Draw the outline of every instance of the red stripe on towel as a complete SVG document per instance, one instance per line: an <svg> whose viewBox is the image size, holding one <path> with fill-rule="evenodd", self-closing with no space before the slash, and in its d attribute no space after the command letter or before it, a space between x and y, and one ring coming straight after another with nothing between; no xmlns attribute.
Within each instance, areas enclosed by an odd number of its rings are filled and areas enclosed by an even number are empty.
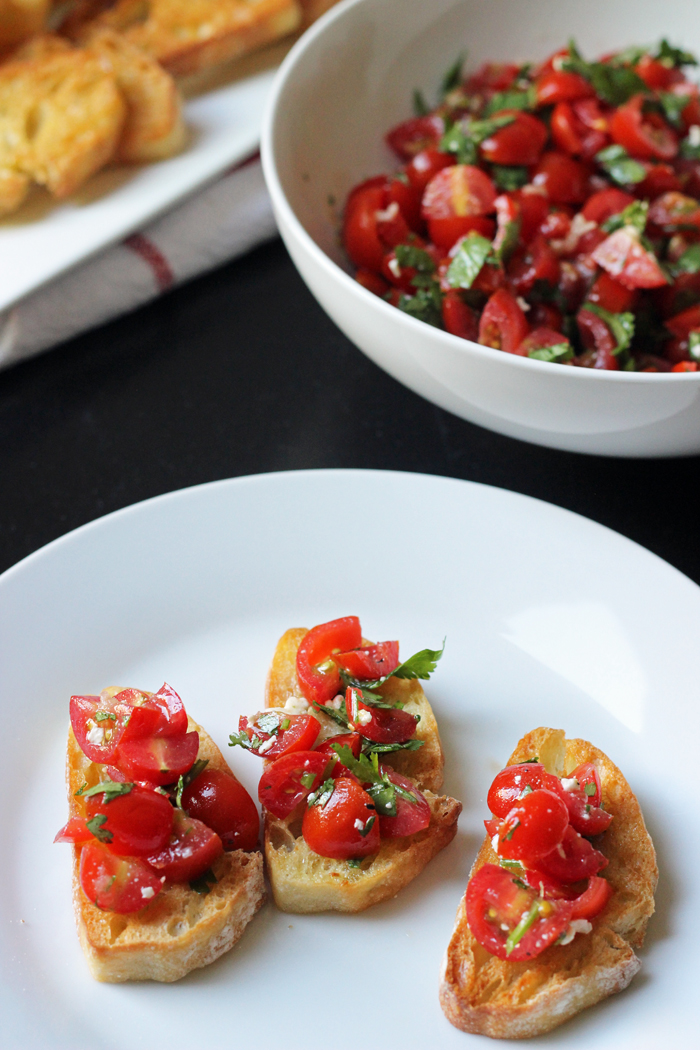
<svg viewBox="0 0 700 1050"><path fill-rule="evenodd" d="M126 238L124 244L142 258L151 268L158 288L161 292L170 288L174 283L174 275L167 260L154 243L142 234L136 233Z"/></svg>

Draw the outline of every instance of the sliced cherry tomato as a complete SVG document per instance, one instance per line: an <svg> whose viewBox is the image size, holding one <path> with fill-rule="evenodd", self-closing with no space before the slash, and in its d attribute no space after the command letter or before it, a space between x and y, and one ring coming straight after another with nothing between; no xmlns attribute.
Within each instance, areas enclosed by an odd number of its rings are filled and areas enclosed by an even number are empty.
<svg viewBox="0 0 700 1050"><path fill-rule="evenodd" d="M134 785L127 794L118 795L107 802L104 794L89 796L86 801L87 819L92 821L101 816L107 819L100 821L99 833L109 845L110 851L119 856L144 856L163 847L170 837L173 825L173 807L168 798L157 792Z"/></svg>
<svg viewBox="0 0 700 1050"><path fill-rule="evenodd" d="M479 322L479 316L475 310L464 302L458 290L450 289L445 294L442 303L442 315L443 323L447 331L456 336L476 342L478 338Z"/></svg>
<svg viewBox="0 0 700 1050"><path fill-rule="evenodd" d="M470 93L485 92L498 92L506 90L512 85L521 68L514 64L486 62L478 70L467 79L465 86L466 91Z"/></svg>
<svg viewBox="0 0 700 1050"><path fill-rule="evenodd" d="M568 236L571 230L571 215L563 207L551 210L540 227L540 234L547 239L558 240L565 240Z"/></svg>
<svg viewBox="0 0 700 1050"><path fill-rule="evenodd" d="M401 214L412 231L420 234L423 228L421 213L422 190L415 187L402 178L390 177L388 181L388 208L393 202L397 205ZM378 228L381 236L383 236L381 222Z"/></svg>
<svg viewBox="0 0 700 1050"><path fill-rule="evenodd" d="M196 731L182 735L165 737L161 736L140 737L120 743L117 753L116 760L118 767L135 781L147 781L154 784L161 785L172 783L191 768L197 756L199 745L199 736Z"/></svg>
<svg viewBox="0 0 700 1050"><path fill-rule="evenodd" d="M541 899L537 891L523 886L521 881L497 865L483 865L469 881L466 894L466 909L469 926L476 940L491 954L514 962L529 959L539 954L556 941L568 927L573 909L571 901ZM533 921L509 952L508 938L528 916Z"/></svg>
<svg viewBox="0 0 700 1050"><path fill-rule="evenodd" d="M131 711L127 705L117 705L113 697L105 695L75 695L70 698L70 715L71 725L78 744L88 759L94 763L107 764L112 760L124 729L125 718Z"/></svg>
<svg viewBox="0 0 700 1050"><path fill-rule="evenodd" d="M454 164L454 155L430 148L422 150L415 154L405 168L405 172L411 186L422 194L428 184L437 173L444 168Z"/></svg>
<svg viewBox="0 0 700 1050"><path fill-rule="evenodd" d="M386 180L382 177L371 179L353 189L348 198L345 209L343 227L343 243L350 258L355 265L375 272L380 271L386 248L379 236L377 225L377 213L385 208L387 200Z"/></svg>
<svg viewBox="0 0 700 1050"><path fill-rule="evenodd" d="M157 874L173 882L185 882L195 879L206 871L223 852L222 841L216 833L200 821L190 817L178 808L174 813L173 827L169 842L159 850L148 855L147 861Z"/></svg>
<svg viewBox="0 0 700 1050"><path fill-rule="evenodd" d="M333 746L349 746L355 758L359 758L362 744L362 736L358 733L347 733L330 737L314 749L314 753L325 756L329 764L332 759L335 764L327 766L326 775L334 778L340 776L353 776L347 768L343 766Z"/></svg>
<svg viewBox="0 0 700 1050"><path fill-rule="evenodd" d="M80 844L88 842L94 842L94 837L87 827L85 817L75 816L70 818L63 828L61 828L54 838L54 843L65 843Z"/></svg>
<svg viewBox="0 0 700 1050"><path fill-rule="evenodd" d="M536 94L538 106L554 105L564 102L571 102L576 100L595 96L595 91L590 82L578 74L566 71L552 71L539 78L536 85Z"/></svg>
<svg viewBox="0 0 700 1050"><path fill-rule="evenodd" d="M643 159L668 161L678 154L678 140L674 132L656 112L645 114L643 108L646 99L643 94L636 94L626 103L618 107L613 113L610 120L610 132L614 141L625 148L631 156Z"/></svg>
<svg viewBox="0 0 700 1050"><path fill-rule="evenodd" d="M543 153L532 175L532 185L543 188L551 202L563 204L581 204L589 194L589 170L585 165L558 151L549 151Z"/></svg>
<svg viewBox="0 0 700 1050"><path fill-rule="evenodd" d="M163 881L146 863L136 858L118 857L102 846L89 844L82 847L80 857L80 880L82 889L89 900L103 910L124 914L140 910L149 903L162 889Z"/></svg>
<svg viewBox="0 0 700 1050"><path fill-rule="evenodd" d="M696 362L683 361L678 363L671 368L672 372L680 373L691 372L697 372L698 366Z"/></svg>
<svg viewBox="0 0 700 1050"><path fill-rule="evenodd" d="M679 338L688 338L690 332L700 330L700 305L695 305L667 319L664 323L666 328Z"/></svg>
<svg viewBox="0 0 700 1050"><path fill-rule="evenodd" d="M538 328L532 330L529 335L525 338L518 349L518 353L522 356L528 356L531 351L566 344L570 344L568 338L560 332L545 328Z"/></svg>
<svg viewBox="0 0 700 1050"><path fill-rule="evenodd" d="M560 332L564 320L564 316L559 308L552 303L535 303L528 316L532 325L533 331L537 328L549 328L555 332Z"/></svg>
<svg viewBox="0 0 700 1050"><path fill-rule="evenodd" d="M252 744L256 739L261 742L250 748L250 752L266 759L275 759L292 752L311 750L320 732L320 723L312 714L296 715L273 712L262 712L254 720L242 715L239 719L239 732L247 734ZM272 728L276 719L276 728Z"/></svg>
<svg viewBox="0 0 700 1050"><path fill-rule="evenodd" d="M664 192L682 191L683 184L671 165L662 163L656 164L646 163L647 175L641 182L635 185L635 194L642 199L654 200Z"/></svg>
<svg viewBox="0 0 700 1050"><path fill-rule="evenodd" d="M362 646L362 635L359 617L347 616L313 627L303 638L297 652L296 663L296 670L301 692L308 702L323 704L334 697L338 692L341 684L338 669L331 659L333 652L344 652Z"/></svg>
<svg viewBox="0 0 700 1050"><path fill-rule="evenodd" d="M453 165L440 170L427 186L423 197L422 214L427 223L430 237L434 244L447 250L462 236L474 229L491 237L495 225L484 217L494 211L497 193L493 183L487 174L473 165Z"/></svg>
<svg viewBox="0 0 700 1050"><path fill-rule="evenodd" d="M586 296L587 301L595 304L612 313L620 313L634 310L638 297L637 291L627 288L604 271L596 280Z"/></svg>
<svg viewBox="0 0 700 1050"><path fill-rule="evenodd" d="M635 71L648 87L653 90L660 89L665 89L669 87L673 81L674 77L674 70L666 66L661 62L653 58L648 54L644 54L635 67Z"/></svg>
<svg viewBox="0 0 700 1050"><path fill-rule="evenodd" d="M611 217L620 213L627 207L634 202L635 198L630 194L616 188L609 188L595 193L590 196L582 208L583 217L590 222L601 224Z"/></svg>
<svg viewBox="0 0 700 1050"><path fill-rule="evenodd" d="M555 252L540 233L533 239L525 250L517 252L513 257L508 267L508 275L510 283L517 294L525 295L532 290L536 282L542 282L553 286L557 285L560 275L560 262Z"/></svg>
<svg viewBox="0 0 700 1050"><path fill-rule="evenodd" d="M512 195L518 203L520 207L521 226L520 237L523 244L528 244L538 232L549 211L549 200L545 194L526 186L523 190L515 191Z"/></svg>
<svg viewBox="0 0 700 1050"><path fill-rule="evenodd" d="M584 367L589 367L610 370L619 370L619 363L614 353L616 346L616 341L609 327L603 319L589 310L582 308L576 315L577 324L581 338L585 348L585 352L575 359L575 364Z"/></svg>
<svg viewBox="0 0 700 1050"><path fill-rule="evenodd" d="M544 788L539 788L525 795L515 803L498 828L498 854L504 858L522 861L527 866L531 866L541 858L551 853L563 840L569 821L567 808L559 794Z"/></svg>
<svg viewBox="0 0 700 1050"><path fill-rule="evenodd" d="M517 354L522 341L528 333L529 327L524 313L513 295L505 289L500 289L491 296L485 307L480 320L478 338L479 343L510 353Z"/></svg>
<svg viewBox="0 0 700 1050"><path fill-rule="evenodd" d="M356 271L355 280L366 289L379 297L383 297L389 289L389 285L382 277L370 270L361 268Z"/></svg>
<svg viewBox="0 0 700 1050"><path fill-rule="evenodd" d="M362 681L376 680L390 674L399 666L399 641L388 641L332 655L334 662L352 677Z"/></svg>
<svg viewBox="0 0 700 1050"><path fill-rule="evenodd" d="M608 828L613 818L611 814L600 808L601 792L600 781L594 765L589 762L580 766L571 775L565 783L571 790L566 789L562 780L561 785L561 794L569 812L570 825L582 835L589 837L600 834ZM578 783L578 787L570 782Z"/></svg>
<svg viewBox="0 0 700 1050"><path fill-rule="evenodd" d="M386 141L390 148L403 160L409 160L419 152L429 149L436 149L444 132L444 122L441 117L434 115L428 115L409 119L401 123L389 131L386 137Z"/></svg>
<svg viewBox="0 0 700 1050"><path fill-rule="evenodd" d="M396 799L397 813L395 817L379 816L380 834L382 839L405 837L416 833L428 827L430 823L431 813L430 806L426 799L411 780L394 771L391 767L382 765L381 770L391 782L410 794L415 799L413 803L398 795Z"/></svg>
<svg viewBox="0 0 700 1050"><path fill-rule="evenodd" d="M380 845L380 830L374 805L369 795L354 779L344 777L335 781L331 797L323 804L312 805L305 810L302 825L302 834L309 848L321 856L344 860L364 857L377 852Z"/></svg>
<svg viewBox="0 0 700 1050"><path fill-rule="evenodd" d="M551 117L550 125L552 137L557 147L564 152L572 156L580 155L583 149L582 132L582 125L578 120L569 102L559 102L555 107Z"/></svg>
<svg viewBox="0 0 700 1050"><path fill-rule="evenodd" d="M608 860L601 852L595 849L588 840L575 831L573 827L567 826L563 839L558 846L544 856L539 858L533 866L538 871L542 871L563 883L573 883L585 878L590 878L607 866Z"/></svg>
<svg viewBox="0 0 700 1050"><path fill-rule="evenodd" d="M239 850L251 851L257 848L259 832L259 816L254 801L240 782L231 774L221 770L207 768L188 784L182 796L182 806L188 815L205 824L218 834L226 851Z"/></svg>
<svg viewBox="0 0 700 1050"><path fill-rule="evenodd" d="M668 284L668 279L660 267L655 255L644 247L632 231L625 227L610 234L591 254L594 261L627 288L655 288Z"/></svg>
<svg viewBox="0 0 700 1050"><path fill-rule="evenodd" d="M672 233L678 228L693 227L700 230L700 202L694 198L678 192L668 192L655 199L650 207L648 215L649 221L667 233Z"/></svg>
<svg viewBox="0 0 700 1050"><path fill-rule="evenodd" d="M502 165L524 165L528 166L537 162L548 138L548 132L544 123L536 117L520 110L502 110L496 116L513 116L513 122L501 128L483 141L480 146L481 155L487 162Z"/></svg>
<svg viewBox="0 0 700 1050"><path fill-rule="evenodd" d="M359 691L348 686L345 702L347 715L351 729L358 732L363 736L375 742L384 744L404 742L414 735L417 723L413 715L399 708L388 708L370 707L362 701Z"/></svg>
<svg viewBox="0 0 700 1050"><path fill-rule="evenodd" d="M158 724L153 732L157 735L170 736L188 732L188 717L182 700L172 687L165 682L158 691L150 696L146 702L140 706L143 708L154 708L158 711L160 716ZM132 727L132 719L130 719L126 733L130 734ZM119 694L114 700L118 700L124 694Z"/></svg>
<svg viewBox="0 0 700 1050"><path fill-rule="evenodd" d="M283 818L287 816L320 785L329 762L329 755L321 750L305 750L286 755L269 765L263 773L259 785L258 794L261 804L276 817Z"/></svg>
<svg viewBox="0 0 700 1050"><path fill-rule="evenodd" d="M572 920L581 919L590 920L599 914L605 906L613 893L612 887L606 879L598 876L593 876L589 880L586 890L573 901Z"/></svg>

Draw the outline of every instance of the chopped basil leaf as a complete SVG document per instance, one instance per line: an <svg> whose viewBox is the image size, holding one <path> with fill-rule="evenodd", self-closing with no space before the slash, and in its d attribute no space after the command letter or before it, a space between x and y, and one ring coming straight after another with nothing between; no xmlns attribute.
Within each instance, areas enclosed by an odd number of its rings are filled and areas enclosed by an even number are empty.
<svg viewBox="0 0 700 1050"><path fill-rule="evenodd" d="M81 790L81 794L86 798L104 793L106 803L111 802L112 799L130 793L134 787L134 783L124 783L112 781L106 781L98 784L86 790Z"/></svg>
<svg viewBox="0 0 700 1050"><path fill-rule="evenodd" d="M430 287L417 289L415 295L409 296L404 294L400 296L398 304L399 309L417 319L437 327L441 327L441 312L442 298L438 283L432 280Z"/></svg>
<svg viewBox="0 0 700 1050"><path fill-rule="evenodd" d="M245 731L230 733L229 742L229 746L240 746L251 751L252 746L252 742L247 732Z"/></svg>
<svg viewBox="0 0 700 1050"><path fill-rule="evenodd" d="M433 259L427 251L410 244L398 244L394 250L397 261L400 267L411 267L415 269L419 272L429 274L435 271L436 265Z"/></svg>
<svg viewBox="0 0 700 1050"><path fill-rule="evenodd" d="M381 695L365 688L359 690L361 699L367 706L391 710L404 707L401 703L387 703Z"/></svg>
<svg viewBox="0 0 700 1050"><path fill-rule="evenodd" d="M648 47L631 46L617 53L609 60L611 65L618 66L625 65L630 66L634 66L638 64L641 59L648 53Z"/></svg>
<svg viewBox="0 0 700 1050"><path fill-rule="evenodd" d="M499 857L498 860L499 866L513 872L523 872L524 868L522 864L518 861Z"/></svg>
<svg viewBox="0 0 700 1050"><path fill-rule="evenodd" d="M211 868L195 879L190 881L189 885L192 890L202 895L207 895L218 881Z"/></svg>
<svg viewBox="0 0 700 1050"><path fill-rule="evenodd" d="M690 246L680 257L675 264L674 269L679 272L696 273L700 271L700 242Z"/></svg>
<svg viewBox="0 0 700 1050"><path fill-rule="evenodd" d="M691 358L696 362L700 362L700 331L691 331L689 335L689 353Z"/></svg>
<svg viewBox="0 0 700 1050"><path fill-rule="evenodd" d="M360 835L364 838L370 832L376 821L376 814L372 814L365 823L363 827L357 829Z"/></svg>
<svg viewBox="0 0 700 1050"><path fill-rule="evenodd" d="M107 815L98 813L90 820L86 822L86 827L95 838L104 843L111 843L113 839L113 833L102 826L107 822Z"/></svg>
<svg viewBox="0 0 700 1050"><path fill-rule="evenodd" d="M598 62L588 63L583 59L573 40L569 44L569 55L562 63L562 70L578 73L591 83L598 96L604 101L614 106L618 106L628 101L633 95L647 91L646 85L639 75L627 66Z"/></svg>
<svg viewBox="0 0 700 1050"><path fill-rule="evenodd" d="M585 785L584 791L586 795L590 797L596 794L596 785L593 783L589 783Z"/></svg>
<svg viewBox="0 0 700 1050"><path fill-rule="evenodd" d="M517 819L513 826L510 830L505 836L505 841L510 841L518 827L520 826L521 822Z"/></svg>
<svg viewBox="0 0 700 1050"><path fill-rule="evenodd" d="M506 954L509 955L528 931L532 927L539 917L540 909L540 905L537 899L532 905L529 911L525 913L518 924L510 933L506 941Z"/></svg>
<svg viewBox="0 0 700 1050"><path fill-rule="evenodd" d="M348 867L353 868L360 868L361 864L361 860L357 858L350 858L347 862Z"/></svg>
<svg viewBox="0 0 700 1050"><path fill-rule="evenodd" d="M177 808L182 808L182 796L185 789L208 765L208 759L197 759L189 771L179 777L174 792L175 804Z"/></svg>
<svg viewBox="0 0 700 1050"><path fill-rule="evenodd" d="M527 184L529 180L529 175L528 170L525 166L507 165L493 165L491 171L492 178L499 189L505 192L511 192L516 190Z"/></svg>
<svg viewBox="0 0 700 1050"><path fill-rule="evenodd" d="M383 779L378 766L378 759L374 753L370 758L363 754L356 759L349 745L331 744L331 749L336 753L342 764L362 782L383 784Z"/></svg>
<svg viewBox="0 0 700 1050"><path fill-rule="evenodd" d="M459 164L476 164L478 160L478 145L501 129L513 123L516 119L514 115L503 114L484 120L465 119L456 123L444 133L439 147L442 151L455 153Z"/></svg>
<svg viewBox="0 0 700 1050"><path fill-rule="evenodd" d="M680 154L682 158L692 160L700 160L700 142L696 142L689 134L680 144Z"/></svg>
<svg viewBox="0 0 700 1050"><path fill-rule="evenodd" d="M492 244L488 239L472 230L462 241L449 266L446 273L447 283L453 288L470 288L492 251Z"/></svg>
<svg viewBox="0 0 700 1050"><path fill-rule="evenodd" d="M101 722L108 719L116 722L117 716L113 712L99 711L99 710L95 712L94 718L97 723Z"/></svg>
<svg viewBox="0 0 700 1050"><path fill-rule="evenodd" d="M88 787L87 781L84 781L80 788L74 792L74 797L81 796Z"/></svg>
<svg viewBox="0 0 700 1050"><path fill-rule="evenodd" d="M619 185L627 185L639 183L646 177L647 171L640 162L631 158L623 146L614 144L603 149L596 154L595 159L600 166L605 170L611 179Z"/></svg>
<svg viewBox="0 0 700 1050"><path fill-rule="evenodd" d="M300 782L304 787L309 789L313 786L315 779L315 774L311 772L308 772L303 774L300 778Z"/></svg>
<svg viewBox="0 0 700 1050"><path fill-rule="evenodd" d="M282 731L286 731L289 727L291 723L289 718L284 718L281 723L281 727Z"/></svg>
<svg viewBox="0 0 700 1050"><path fill-rule="evenodd" d="M309 807L316 805L324 807L330 799L333 793L335 786L335 781L329 778L320 785L314 792L309 795L307 802Z"/></svg>
<svg viewBox="0 0 700 1050"><path fill-rule="evenodd" d="M608 326L616 342L616 346L612 351L615 356L622 355L630 346L635 332L635 319L633 313L627 312L614 314L593 303L585 303L584 308L600 317Z"/></svg>
<svg viewBox="0 0 700 1050"><path fill-rule="evenodd" d="M522 110L534 110L537 104L535 87L533 85L523 90L497 92L488 103L484 111L484 116L489 117L503 110L515 109Z"/></svg>
<svg viewBox="0 0 700 1050"><path fill-rule="evenodd" d="M568 341L550 346L537 348L528 351L528 357L534 359L552 363L560 363L572 359L574 355L572 346Z"/></svg>
<svg viewBox="0 0 700 1050"><path fill-rule="evenodd" d="M330 718L345 729L348 730L348 720L346 712L343 708L339 710L319 704L318 702L314 701L313 706L315 709Z"/></svg>
<svg viewBox="0 0 700 1050"><path fill-rule="evenodd" d="M414 89L413 96L413 110L416 117L424 116L429 114L430 110L421 91L418 89Z"/></svg>
<svg viewBox="0 0 700 1050"><path fill-rule="evenodd" d="M536 755L534 758L531 758L523 761L521 764L539 763L539 759Z"/></svg>
<svg viewBox="0 0 700 1050"><path fill-rule="evenodd" d="M459 86L462 80L462 71L466 57L466 53L462 52L444 74L440 87L440 96L442 100L450 91Z"/></svg>
<svg viewBox="0 0 700 1050"><path fill-rule="evenodd" d="M418 800L414 794L397 784L393 785L397 795L404 800L412 804L417 804Z"/></svg>
<svg viewBox="0 0 700 1050"><path fill-rule="evenodd" d="M655 58L668 68L679 67L689 65L698 66L698 61L693 54L671 46L665 38L661 42L660 46Z"/></svg>
<svg viewBox="0 0 700 1050"><path fill-rule="evenodd" d="M684 124L681 116L682 112L686 107L690 101L690 96L679 95L671 92L658 91L657 96L666 119L676 130L683 130Z"/></svg>
<svg viewBox="0 0 700 1050"><path fill-rule="evenodd" d="M371 784L366 789L371 798L380 816L393 817L397 816L396 791L395 786L391 782L383 783Z"/></svg>
<svg viewBox="0 0 700 1050"><path fill-rule="evenodd" d="M646 227L649 207L649 201L635 200L621 212L613 215L602 224L601 228L604 232L611 233L621 228L630 226L634 228L639 235L643 234Z"/></svg>
<svg viewBox="0 0 700 1050"><path fill-rule="evenodd" d="M426 649L419 651L397 667L392 673L393 676L402 679L428 679L435 670L438 662L444 653L445 640L440 651Z"/></svg>
<svg viewBox="0 0 700 1050"><path fill-rule="evenodd" d="M269 712L261 715L254 724L256 729L263 733L273 735L279 732L281 720L279 715L274 712Z"/></svg>
<svg viewBox="0 0 700 1050"><path fill-rule="evenodd" d="M362 750L363 754L370 754L375 753L382 754L400 751L402 750L411 751L417 750L424 745L425 741L414 738L402 743L379 744L367 739L363 739Z"/></svg>

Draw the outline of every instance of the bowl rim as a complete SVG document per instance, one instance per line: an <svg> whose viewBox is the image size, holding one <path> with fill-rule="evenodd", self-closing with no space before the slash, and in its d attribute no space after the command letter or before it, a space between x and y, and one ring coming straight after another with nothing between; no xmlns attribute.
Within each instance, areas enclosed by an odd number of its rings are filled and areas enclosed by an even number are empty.
<svg viewBox="0 0 700 1050"><path fill-rule="evenodd" d="M389 304L362 286L322 250L300 222L285 193L278 173L275 154L275 139L278 111L287 83L305 59L307 52L316 47L318 41L334 23L343 19L355 8L377 0L341 0L312 25L295 43L277 70L270 92L264 114L261 135L261 158L264 177L276 214L281 215L296 239L319 266L349 294L359 298L359 302L372 309L377 309L400 326L408 326L408 331L416 333L430 328L433 337L451 349L511 368L540 371L546 369L543 375L560 376L563 381L579 376L574 382L633 383L700 383L700 372L654 373L581 368L553 368L551 363L507 353L457 336L419 320Z"/></svg>

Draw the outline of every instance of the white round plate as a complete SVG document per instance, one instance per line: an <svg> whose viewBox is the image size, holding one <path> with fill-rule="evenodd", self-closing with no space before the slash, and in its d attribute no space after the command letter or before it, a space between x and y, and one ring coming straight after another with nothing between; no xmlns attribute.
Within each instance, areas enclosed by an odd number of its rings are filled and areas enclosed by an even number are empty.
<svg viewBox="0 0 700 1050"><path fill-rule="evenodd" d="M559 726L600 746L617 762L637 792L658 850L662 882L643 957L643 969L630 988L531 1045L624 1050L695 1045L700 822L694 761L700 726L696 645L700 630L700 590L687 578L621 536L561 509L502 490L441 478L387 472L315 471L243 478L189 489L136 505L77 530L33 555L0 577L0 712L3 728L0 827L0 1009L4 1047L132 1050L190 1050L195 1046L283 1047L287 1050L418 1050L472 1046L480 1041L451 1028L439 1009L437 994L439 967L470 865L483 835L486 789L521 734L539 725ZM192 715L209 729L248 788L254 791L261 766L253 756L225 748L240 713L258 709L274 644L286 627L313 624L348 613L359 614L368 637L401 639L402 655L447 641L445 655L428 688L446 746L446 790L465 802L458 837L399 898L356 916L282 914L268 903L229 955L175 984L103 985L90 979L72 924L68 847L51 844L66 815L63 764L68 696L118 683L156 690L165 678L179 691Z"/></svg>

